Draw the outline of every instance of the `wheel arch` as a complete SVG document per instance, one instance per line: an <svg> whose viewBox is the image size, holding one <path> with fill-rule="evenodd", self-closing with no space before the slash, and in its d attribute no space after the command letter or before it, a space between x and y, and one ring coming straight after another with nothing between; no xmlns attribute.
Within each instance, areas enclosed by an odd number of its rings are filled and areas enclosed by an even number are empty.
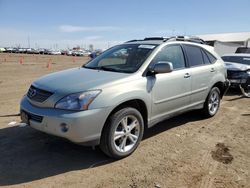
<svg viewBox="0 0 250 188"><path fill-rule="evenodd" d="M120 110L127 107L132 107L138 110L141 114L143 118L144 124L144 128L147 128L148 126L148 111L146 103L143 100L139 99L130 99L132 100L128 100L117 105L109 114L102 129L102 134L106 126L108 126L109 122L109 119L111 115Z"/></svg>
<svg viewBox="0 0 250 188"><path fill-rule="evenodd" d="M220 95L221 99L222 99L225 93L226 89L225 84L222 82L217 82L211 87L210 91L213 87L217 87L220 91Z"/></svg>

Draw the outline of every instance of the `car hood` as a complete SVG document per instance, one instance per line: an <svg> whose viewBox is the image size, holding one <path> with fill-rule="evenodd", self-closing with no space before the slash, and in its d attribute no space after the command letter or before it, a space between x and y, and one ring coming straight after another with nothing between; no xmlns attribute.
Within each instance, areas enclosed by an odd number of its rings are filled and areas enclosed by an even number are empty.
<svg viewBox="0 0 250 188"><path fill-rule="evenodd" d="M243 71L250 70L250 65L248 65L237 63L229 62L225 62L225 67L226 65L227 70L238 71Z"/></svg>
<svg viewBox="0 0 250 188"><path fill-rule="evenodd" d="M94 89L101 89L106 85L104 84L109 84L118 80L121 79L128 77L130 75L123 73L113 72L107 71L97 70L82 68L72 68L74 69L70 69L50 74L42 77L35 81L32 85L33 85L38 88L56 93L57 92L63 94L67 94L79 92Z"/></svg>

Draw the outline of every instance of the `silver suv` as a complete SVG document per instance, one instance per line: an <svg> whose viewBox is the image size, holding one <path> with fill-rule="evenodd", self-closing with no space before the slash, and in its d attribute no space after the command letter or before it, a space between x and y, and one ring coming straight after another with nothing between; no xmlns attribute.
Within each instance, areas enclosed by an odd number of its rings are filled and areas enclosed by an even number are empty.
<svg viewBox="0 0 250 188"><path fill-rule="evenodd" d="M27 93L21 101L21 119L35 129L51 134L65 138L73 142L85 145L99 145L103 152L112 158L122 158L131 154L137 147L142 139L145 128L149 128L163 120L187 111L195 109L202 109L203 113L208 117L214 116L219 109L220 101L226 89L226 72L223 61L214 51L212 47L206 45L198 38L174 37L172 38L146 38L142 40L134 40L112 47L83 66L47 75L33 82Z"/></svg>

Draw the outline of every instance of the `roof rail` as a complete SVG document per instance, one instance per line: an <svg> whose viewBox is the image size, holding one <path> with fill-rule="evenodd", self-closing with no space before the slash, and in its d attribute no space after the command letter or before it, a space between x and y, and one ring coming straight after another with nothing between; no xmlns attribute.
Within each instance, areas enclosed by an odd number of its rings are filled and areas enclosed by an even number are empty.
<svg viewBox="0 0 250 188"><path fill-rule="evenodd" d="M128 41L124 43L134 42L141 41L157 40L160 40L164 42L175 41L184 41L197 43L201 44L205 44L207 43L203 40L197 37L193 36L175 36L171 37L147 37L142 40L136 40L138 39Z"/></svg>
<svg viewBox="0 0 250 188"><path fill-rule="evenodd" d="M143 39L145 40L143 41L152 40L164 40L166 38L160 37L147 37Z"/></svg>
<svg viewBox="0 0 250 188"><path fill-rule="evenodd" d="M207 43L203 40L199 38L194 36L189 36L191 37L187 36L173 36L175 37L171 37L166 40L167 41L184 41L197 43L201 44L205 44Z"/></svg>
<svg viewBox="0 0 250 188"><path fill-rule="evenodd" d="M144 40L133 39L135 40L131 40L124 42L126 43L139 41L143 41Z"/></svg>
<svg viewBox="0 0 250 188"><path fill-rule="evenodd" d="M143 39L137 39L126 41L125 43L133 42L142 41L156 40L160 40L163 41L169 38L159 37L147 37Z"/></svg>

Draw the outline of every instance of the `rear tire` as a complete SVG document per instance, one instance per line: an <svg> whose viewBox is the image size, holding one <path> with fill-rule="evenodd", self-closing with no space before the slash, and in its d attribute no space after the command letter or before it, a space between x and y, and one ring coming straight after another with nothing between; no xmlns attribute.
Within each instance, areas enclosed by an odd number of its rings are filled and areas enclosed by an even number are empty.
<svg viewBox="0 0 250 188"><path fill-rule="evenodd" d="M203 115L204 113L205 117L213 117L218 111L219 110L221 97L220 96L220 92L219 88L215 87L213 87L210 92L204 104L203 111Z"/></svg>
<svg viewBox="0 0 250 188"><path fill-rule="evenodd" d="M128 156L134 152L138 146L143 136L144 128L144 124L142 116L138 110L130 107L126 107L118 111L111 115L106 124L102 133L100 145L101 150L107 155L111 157L116 159L120 159Z"/></svg>

